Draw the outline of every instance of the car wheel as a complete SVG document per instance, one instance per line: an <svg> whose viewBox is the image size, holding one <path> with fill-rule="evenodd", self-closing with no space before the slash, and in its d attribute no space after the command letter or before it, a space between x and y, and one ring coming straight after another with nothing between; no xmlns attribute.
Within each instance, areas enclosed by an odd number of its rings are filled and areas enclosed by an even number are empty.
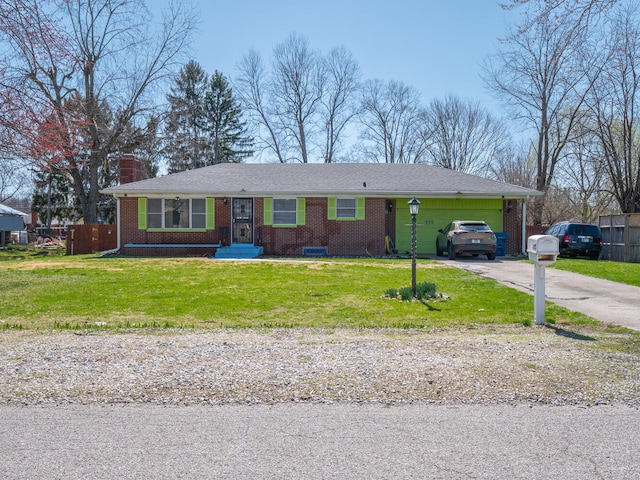
<svg viewBox="0 0 640 480"><path fill-rule="evenodd" d="M437 241L436 244L436 255L439 256L444 256L444 250L440 248L439 241Z"/></svg>
<svg viewBox="0 0 640 480"><path fill-rule="evenodd" d="M593 253L590 255L590 259L593 260L598 260L600 255L599 251L598 253Z"/></svg>
<svg viewBox="0 0 640 480"><path fill-rule="evenodd" d="M454 260L456 257L455 249L454 248L453 244L449 243L448 248L448 256L450 260Z"/></svg>
<svg viewBox="0 0 640 480"><path fill-rule="evenodd" d="M494 253L487 253L487 259L490 260L495 260L496 256L496 254Z"/></svg>

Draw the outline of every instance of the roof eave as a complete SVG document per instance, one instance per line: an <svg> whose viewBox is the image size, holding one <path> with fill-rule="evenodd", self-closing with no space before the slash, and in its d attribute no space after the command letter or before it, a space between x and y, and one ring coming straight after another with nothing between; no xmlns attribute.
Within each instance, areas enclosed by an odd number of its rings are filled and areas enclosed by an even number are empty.
<svg viewBox="0 0 640 480"><path fill-rule="evenodd" d="M156 196L160 197L169 195L190 196L239 197L243 196L254 197L323 197L334 196L362 196L376 198L409 198L414 196L422 198L471 198L486 199L490 198L517 199L526 199L533 196L540 196L544 193L534 190L523 192L462 192L440 191L377 191L371 190L333 191L221 191L217 192L207 191L192 191L167 189L159 190L142 190L134 189L128 190L106 189L99 192L103 194L108 194L118 197Z"/></svg>

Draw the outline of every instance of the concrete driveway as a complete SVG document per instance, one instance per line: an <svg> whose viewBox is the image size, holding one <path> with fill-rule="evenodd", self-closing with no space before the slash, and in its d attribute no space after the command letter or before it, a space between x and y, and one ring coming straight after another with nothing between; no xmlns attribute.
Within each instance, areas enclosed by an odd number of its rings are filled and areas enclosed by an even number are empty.
<svg viewBox="0 0 640 480"><path fill-rule="evenodd" d="M547 300L574 311L583 313L599 321L621 326L640 331L640 288L619 283L546 267L546 282L545 291ZM498 257L493 261L472 257L459 257L455 260L444 259L443 263L495 280L505 285L533 295L534 291L534 265L505 257ZM597 268L597 262L593 262L594 267Z"/></svg>

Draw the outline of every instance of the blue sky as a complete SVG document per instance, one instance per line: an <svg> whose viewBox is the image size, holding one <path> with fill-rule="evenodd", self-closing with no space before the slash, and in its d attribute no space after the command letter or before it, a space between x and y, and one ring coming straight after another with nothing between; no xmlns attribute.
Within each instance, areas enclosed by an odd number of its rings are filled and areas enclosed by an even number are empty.
<svg viewBox="0 0 640 480"><path fill-rule="evenodd" d="M499 105L485 88L479 76L480 66L487 55L495 51L498 40L507 30L505 13L495 0L332 0L315 1L295 0L238 0L232 1L200 0L201 28L194 36L193 57L209 73L218 70L233 79L237 72L236 65L251 48L259 50L267 62L274 47L294 32L306 36L312 47L325 53L333 46L342 45L352 52L359 64L364 79L399 80L420 90L423 103L450 94L479 101L499 117L502 113ZM510 13L512 19L518 14ZM154 9L158 4L151 2Z"/></svg>

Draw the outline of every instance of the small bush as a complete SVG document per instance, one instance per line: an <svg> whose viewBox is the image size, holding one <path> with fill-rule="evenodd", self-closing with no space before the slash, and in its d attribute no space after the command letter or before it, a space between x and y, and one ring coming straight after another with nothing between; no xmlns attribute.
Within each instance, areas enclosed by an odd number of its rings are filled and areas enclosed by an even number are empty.
<svg viewBox="0 0 640 480"><path fill-rule="evenodd" d="M403 287L399 289L400 299L404 301L408 301L412 299L412 291L411 287Z"/></svg>
<svg viewBox="0 0 640 480"><path fill-rule="evenodd" d="M436 297L436 284L429 282L423 282L416 285L416 294L418 299L428 299Z"/></svg>
<svg viewBox="0 0 640 480"><path fill-rule="evenodd" d="M386 290L384 295L389 297L391 298L395 298L397 297L399 293L396 288L390 288Z"/></svg>
<svg viewBox="0 0 640 480"><path fill-rule="evenodd" d="M437 291L435 283L429 282L424 282L416 284L416 298L419 300L426 300L424 301L447 298ZM394 288L390 288L386 290L384 296L390 298L392 298L404 301L409 301L413 298L411 286L406 286L398 289Z"/></svg>

